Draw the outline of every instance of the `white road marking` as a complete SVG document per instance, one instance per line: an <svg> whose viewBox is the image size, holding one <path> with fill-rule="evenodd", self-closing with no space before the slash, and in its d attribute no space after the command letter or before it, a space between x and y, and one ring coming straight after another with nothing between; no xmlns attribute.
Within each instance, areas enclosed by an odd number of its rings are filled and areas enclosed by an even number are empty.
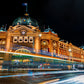
<svg viewBox="0 0 84 84"><path fill-rule="evenodd" d="M84 84L84 75L79 75L81 76L76 76L62 81L54 82L53 80L53 83L47 83L50 84ZM46 83L45 82L45 84L46 84Z"/></svg>

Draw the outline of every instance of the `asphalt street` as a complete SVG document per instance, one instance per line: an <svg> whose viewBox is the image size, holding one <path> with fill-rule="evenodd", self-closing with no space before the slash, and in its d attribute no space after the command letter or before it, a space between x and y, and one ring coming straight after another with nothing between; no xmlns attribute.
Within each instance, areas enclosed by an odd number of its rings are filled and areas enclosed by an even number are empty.
<svg viewBox="0 0 84 84"><path fill-rule="evenodd" d="M81 76L84 75L84 73L70 73L64 74L66 73L60 74L48 74L38 75L34 76L36 75L29 76L25 76L24 74L26 74L28 73L0 73L0 84L37 84L47 81L55 79L59 79L59 81L50 83L48 84L63 84L63 82L64 80L64 83L68 81L68 83L65 83L67 84L72 84L70 83L69 82L70 82L69 78L70 80L73 76L73 79L75 77L79 77L79 80ZM22 76L19 74L23 74L24 75ZM66 79L67 81L65 81ZM62 82L60 82L61 80ZM76 84L75 82L74 84ZM18 75L20 76L17 76ZM45 82L45 84L46 84L46 83ZM78 83L77 82L77 84L78 84ZM83 82L83 84L84 84L84 83Z"/></svg>

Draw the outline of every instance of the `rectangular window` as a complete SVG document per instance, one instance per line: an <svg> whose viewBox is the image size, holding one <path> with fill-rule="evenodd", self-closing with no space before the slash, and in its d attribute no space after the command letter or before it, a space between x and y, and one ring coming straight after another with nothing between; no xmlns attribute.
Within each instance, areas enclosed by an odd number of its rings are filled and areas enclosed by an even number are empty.
<svg viewBox="0 0 84 84"><path fill-rule="evenodd" d="M29 37L29 43L33 43L33 37Z"/></svg>
<svg viewBox="0 0 84 84"><path fill-rule="evenodd" d="M18 40L19 43L22 43L23 41L23 37L21 35Z"/></svg>
<svg viewBox="0 0 84 84"><path fill-rule="evenodd" d="M13 38L13 43L17 43L18 39L16 36L14 37Z"/></svg>
<svg viewBox="0 0 84 84"><path fill-rule="evenodd" d="M28 43L28 37L25 36L24 39L24 43Z"/></svg>

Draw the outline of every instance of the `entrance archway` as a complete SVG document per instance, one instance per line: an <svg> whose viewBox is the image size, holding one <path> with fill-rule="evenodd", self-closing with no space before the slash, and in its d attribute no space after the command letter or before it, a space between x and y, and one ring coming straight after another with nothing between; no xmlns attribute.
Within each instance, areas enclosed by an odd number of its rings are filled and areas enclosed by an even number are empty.
<svg viewBox="0 0 84 84"><path fill-rule="evenodd" d="M17 50L14 52L23 53L31 53L31 51L27 49L22 48Z"/></svg>

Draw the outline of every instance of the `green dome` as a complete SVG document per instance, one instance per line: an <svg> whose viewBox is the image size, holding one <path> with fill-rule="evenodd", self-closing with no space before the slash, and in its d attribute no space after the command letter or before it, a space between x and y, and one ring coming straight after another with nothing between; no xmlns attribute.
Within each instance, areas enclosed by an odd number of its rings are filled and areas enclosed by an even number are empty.
<svg viewBox="0 0 84 84"><path fill-rule="evenodd" d="M32 26L38 26L38 22L36 20L29 17L19 17L15 19L12 24L14 26L18 25L16 24L23 25L29 25L31 23Z"/></svg>

